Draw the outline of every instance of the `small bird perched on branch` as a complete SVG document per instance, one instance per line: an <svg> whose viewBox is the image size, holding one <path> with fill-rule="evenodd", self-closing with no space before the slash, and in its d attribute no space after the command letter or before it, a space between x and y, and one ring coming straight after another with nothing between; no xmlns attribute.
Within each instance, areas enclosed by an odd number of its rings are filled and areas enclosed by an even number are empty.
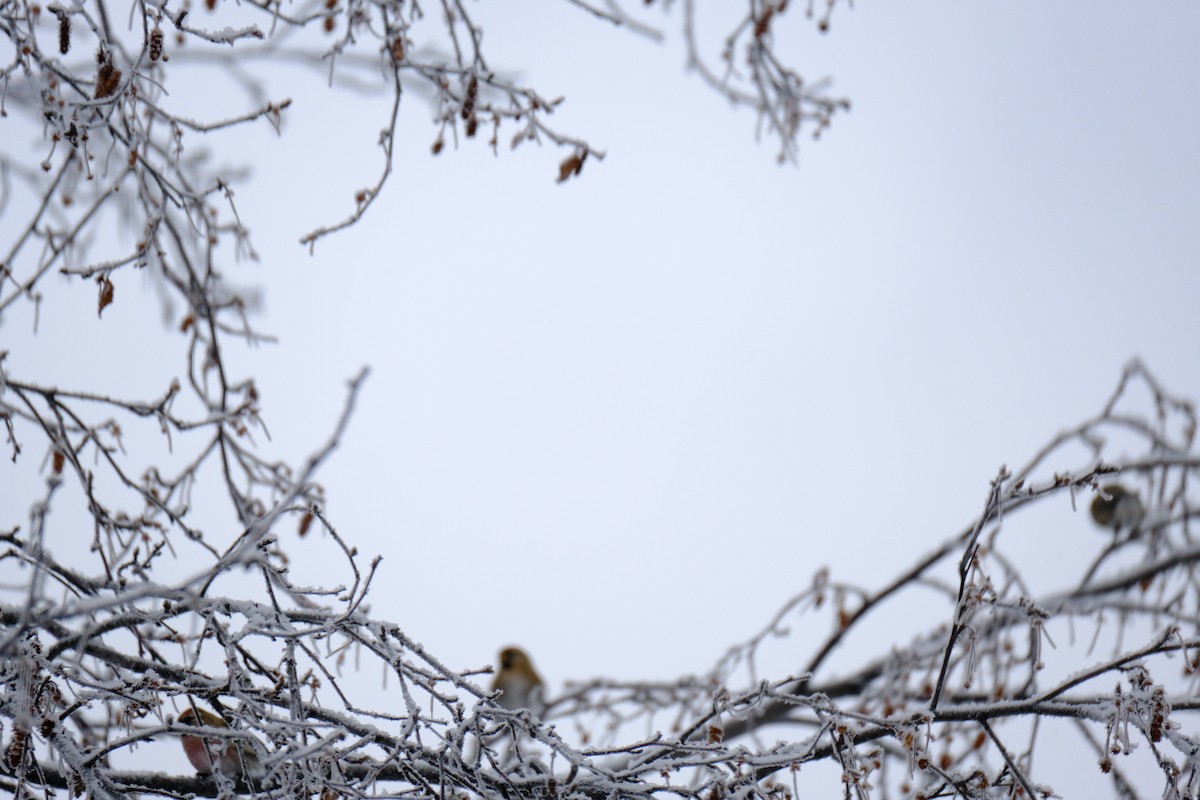
<svg viewBox="0 0 1200 800"><path fill-rule="evenodd" d="M1097 525L1111 529L1118 534L1123 530L1134 531L1141 525L1145 516L1145 509L1140 498L1135 492L1130 492L1120 483L1110 483L1102 486L1099 492L1093 500L1090 509L1091 516Z"/></svg>
<svg viewBox="0 0 1200 800"><path fill-rule="evenodd" d="M198 772L204 774L212 773L215 760L221 773L231 778L258 779L266 773L262 763L249 744L234 740L227 736L202 737L185 733L181 738L183 749L189 760ZM223 729L229 729L228 724L219 716L203 709L189 707L180 714L178 721L182 725Z"/></svg>
<svg viewBox="0 0 1200 800"><path fill-rule="evenodd" d="M545 707L543 680L534 668L528 655L518 647L506 647L499 653L499 669L493 680L491 688L502 692L497 701L502 707L512 710L525 708L539 715Z"/></svg>

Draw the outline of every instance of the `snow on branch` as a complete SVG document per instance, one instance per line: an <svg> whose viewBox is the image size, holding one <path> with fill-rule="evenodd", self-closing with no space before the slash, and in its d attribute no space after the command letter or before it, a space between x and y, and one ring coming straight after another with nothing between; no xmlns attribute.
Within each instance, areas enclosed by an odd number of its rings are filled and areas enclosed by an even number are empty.
<svg viewBox="0 0 1200 800"><path fill-rule="evenodd" d="M548 124L562 98L519 84L491 62L471 3L337 0L285 10L275 2L134 3L122 29L103 0L46 5L17 0L0 6L0 30L15 55L0 70L0 109L43 132L38 153L0 152L5 177L29 199L3 208L14 235L0 245L0 316L21 303L40 304L53 272L96 283L96 313L124 302L111 277L129 269L149 270L167 301L184 356L179 379L131 394L41 383L9 372L0 350L0 411L5 456L39 476L35 499L0 526L0 559L14 576L0 590L0 787L17 797L233 796L466 800L652 800L786 800L813 785L848 796L987 797L1054 793L1043 750L1073 742L1072 770L1097 772L1122 796L1198 795L1196 720L1200 639L1194 407L1169 393L1140 362L1131 364L1098 414L1053 438L1021 468L981 478L980 514L935 544L910 531L911 563L877 584L821 571L798 578L793 598L717 662L680 678L615 681L584 674L538 708L511 707L491 687L490 668L445 664L366 603L382 565L364 562L354 543L362 533L338 531L316 478L349 424L366 372L352 378L342 414L310 458L296 465L264 455L257 439L268 439L256 382L236 372L228 347L270 340L250 323L256 298L224 277L236 259L257 257L234 202L234 175L188 150L189 137L261 120L277 131L289 101L272 98L243 67L252 57L319 65L332 78L354 74L389 100L381 117L384 166L345 219L308 233L306 244L356 223L384 189L391 170L403 89L416 87L434 107L434 152L484 133L495 151L503 127L514 145L543 140L568 149L556 176L567 181L603 151ZM775 50L783 17L802 4L763 0L740 5L717 68L705 58L696 31L696 3L683 0L684 35L694 69L733 103L752 107L790 159L800 130L822 131L845 105L786 65ZM191 59L223 65L254 99L250 106L207 121L167 110L172 69ZM653 33L629 3L570 1L585 15L644 34ZM331 549L319 585L294 580L289 552L318 540ZM114 258L94 257L98 231L123 227L127 240ZM86 547L61 548L47 530L60 520L85 534ZM391 700L382 708L360 675L386 675ZM827 0L816 24L825 29L837 0ZM1050 541L1069 541L1068 558L1050 554ZM169 769L164 747L192 765ZM308 539L284 546L284 528Z"/></svg>
<svg viewBox="0 0 1200 800"><path fill-rule="evenodd" d="M11 142L0 154L0 168L11 172L19 191L8 202L24 220L22 233L6 248L0 245L0 313L20 300L39 302L38 286L49 272L88 277L134 267L160 270L174 280L185 280L215 242L231 238L238 252L254 258L248 232L233 209L211 201L214 191L251 163L219 171L218 160L186 155L192 133L221 148L221 132L262 119L278 132L292 100L275 96L269 81L294 65L311 67L333 84L386 98L379 115L382 163L377 176L347 198L348 215L303 234L299 240L308 246L357 222L385 188L392 171L403 93L434 106L431 153L481 140L498 155L503 140L511 149L527 142L548 143L566 151L555 175L559 183L581 174L587 159L602 160L606 153L583 136L566 133L550 120L565 98L514 79L522 65L494 65L484 47L484 27L469 4L441 0L435 9L395 0L328 0L292 9L270 2L175 4L161 0L133 4L126 27L113 24L107 0L41 5L33 0L15 0L0 7L0 32L10 45L14 60L0 67L0 115L19 117L41 130L43 147L25 154ZM827 82L805 80L776 38L792 18L819 16L784 0L750 3L748 9L724 20L714 9L717 27L730 26L715 64L698 29L696 3L686 0L678 17L689 66L731 104L753 109L762 131L778 140L780 160L795 160L802 130L818 136L849 103L827 93ZM665 39L659 24L676 13L669 2L661 20L641 3L565 1L575 10L654 42ZM250 104L239 104L236 92L218 95L226 111L206 120L170 110L196 103L195 91L179 80L180 71L196 64L242 88ZM134 247L87 267L76 255L94 232L105 230L118 220ZM826 31L837 0L829 0L815 26Z"/></svg>
<svg viewBox="0 0 1200 800"><path fill-rule="evenodd" d="M991 796L993 790L1051 793L1032 757L1062 725L1091 757L1076 765L1130 786L1123 759L1149 758L1168 790L1184 796L1196 778L1195 718L1200 641L1195 506L1188 493L1200 461L1192 452L1194 412L1134 362L1103 412L1062 434L1017 476L1003 467L992 481L979 516L875 590L818 571L764 628L703 673L671 681L577 681L537 711L505 707L488 687L487 669L448 666L364 606L377 571L327 519L311 480L347 425L363 375L352 381L345 410L326 444L299 471L257 463L242 445L234 460L247 468L226 486L234 510L245 515L245 533L224 549L188 526L175 481L131 481L112 442L112 425L93 422L89 407L159 423L178 437L204 436L203 452L216 453L243 416L227 412L197 426L170 411L175 389L152 401L131 402L7 381L0 409L30 439L39 432L52 453L48 490L30 529L3 532L4 559L23 563L28 584L10 591L0 610L5 731L1 785L20 796L43 786L118 798L134 791L181 796L277 795L493 798L786 798L818 763L829 763L853 796ZM100 535L92 570L63 564L36 522L59 503L53 487L70 480L82 486L133 489L145 504L141 513L115 510L99 488L84 490ZM343 580L320 586L294 585L276 534L285 517L326 530L341 555ZM1020 544L1020 528L1038 507L1074 502L1089 509L1075 521L1078 557L1037 578L1039 555ZM133 751L185 739L206 742L223 767L182 774L130 769ZM894 638L871 640L865 657L837 660L873 618L891 616ZM374 670L382 667L395 687L387 709L363 695L357 675ZM1139 500L1140 515L1113 526L1104 512L1120 485ZM247 568L263 576L257 596L214 593ZM765 653L781 641L797 656L790 671L764 676ZM1121 463L1106 456L1107 438L1133 432L1143 447ZM905 610L913 592L935 597L942 610L911 619ZM107 484L81 462L86 449L105 456L97 463L121 479ZM183 551L195 552L177 580L156 580ZM810 636L813 622L826 625L825 635Z"/></svg>

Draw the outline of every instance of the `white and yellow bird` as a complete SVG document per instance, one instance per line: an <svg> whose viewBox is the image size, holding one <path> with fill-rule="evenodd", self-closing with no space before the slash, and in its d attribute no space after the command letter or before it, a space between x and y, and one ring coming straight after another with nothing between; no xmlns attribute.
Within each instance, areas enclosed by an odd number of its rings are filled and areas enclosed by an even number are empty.
<svg viewBox="0 0 1200 800"><path fill-rule="evenodd" d="M510 646L501 650L499 656L499 668L492 682L492 690L502 692L496 700L502 707L512 710L527 709L538 715L545 709L544 682L534 667L530 658L522 649Z"/></svg>

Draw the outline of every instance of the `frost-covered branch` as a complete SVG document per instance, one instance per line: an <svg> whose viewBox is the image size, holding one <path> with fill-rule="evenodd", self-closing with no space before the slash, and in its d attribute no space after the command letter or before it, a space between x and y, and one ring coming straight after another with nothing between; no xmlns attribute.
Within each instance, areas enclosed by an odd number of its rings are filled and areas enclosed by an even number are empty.
<svg viewBox="0 0 1200 800"><path fill-rule="evenodd" d="M312 456L296 465L270 457L265 414L253 376L239 375L230 348L272 341L252 323L258 296L229 280L241 260L258 258L233 198L241 168L220 169L190 148L197 135L214 142L231 126L264 122L277 131L288 107L246 64L304 64L334 83L379 94L383 165L345 218L307 233L305 244L353 226L388 186L406 92L434 108L433 152L486 137L489 148L535 141L566 148L556 176L567 181L604 151L550 123L563 98L519 82L491 57L475 3L346 0L304 4L136 1L123 27L105 0L45 4L15 0L0 6L0 31L14 54L0 69L0 110L43 135L36 153L0 152L0 166L11 180L0 245L0 315L44 302L50 273L95 282L97 314L127 299L118 276L143 269L162 292L182 354L177 376L144 393L94 390L67 380L43 382L10 373L0 350L0 409L6 456L39 478L32 497L0 506L0 626L0 787L21 798L62 787L75 795L397 797L448 800L652 800L783 800L831 774L844 796L987 797L1053 792L1037 753L1064 730L1118 794L1129 795L1134 770L1150 768L1167 796L1197 796L1200 739L1193 733L1200 662L1200 545L1193 534L1196 412L1135 361L1096 415L1054 437L1015 473L1002 467L986 487L978 516L939 543L914 541L910 564L880 583L823 569L797 578L794 596L712 665L676 679L613 680L581 675L539 709L504 706L484 667L443 663L367 602L385 566L358 554L362 532L337 530L316 477L345 434L366 371L352 379L343 411ZM847 104L799 75L777 49L784 21L804 13L824 31L835 6L756 0L738 7L717 60L698 37L698 4L684 0L681 18L690 64L733 104L751 107L790 159L802 130L820 133ZM189 60L233 78L252 102L209 120L186 112L186 97L166 92ZM638 3L566 0L582 14L653 38L658 32ZM146 770L144 754L179 745L192 768ZM321 580L307 584L293 575L291 552L319 550ZM358 677L367 672L387 679L386 704ZM1036 512L1079 508L1069 525ZM77 531L69 546L56 533Z"/></svg>
<svg viewBox="0 0 1200 800"><path fill-rule="evenodd" d="M4 651L2 712L8 721L6 788L79 787L109 797L133 790L204 796L338 793L347 797L586 798L784 798L814 764L829 763L856 797L890 792L985 797L993 790L1055 792L1032 753L1053 730L1071 731L1089 753L1102 741L1103 755L1077 767L1110 775L1116 792L1129 781L1121 759L1149 758L1170 790L1186 793L1200 748L1186 727L1194 721L1200 653L1199 550L1189 534L1193 508L1187 489L1200 463L1191 453L1191 404L1173 401L1135 362L1121 385L1150 389L1150 416L1129 427L1138 410L1128 396L1042 454L1018 479L1001 469L978 518L874 592L821 571L760 630L702 674L671 681L623 682L595 679L569 685L538 714L497 704L482 669L448 666L407 637L402 628L363 610L378 561L367 566L304 488L341 435L362 376L356 378L337 430L289 484L263 486L278 497L222 555L173 520L187 514L131 482L148 508L141 520L106 510L97 494L89 501L111 532L93 570L64 564L38 527L4 533L1 558L32 570L18 602L0 604ZM141 404L9 383L8 390L65 453L49 482L96 483L77 457L82 446L101 448L119 465L106 427L86 421L80 403L162 420L180 436L187 426L171 409L172 392ZM1104 529L1078 518L1076 558L1035 581L1040 556L1016 543L1031 508L1092 499L1099 522L1115 476L1146 501L1135 530ZM276 532L285 517L324 531L340 557L342 580L315 587L293 584ZM232 755L228 773L167 774L130 768L132 750L187 736ZM351 675L373 670L374 663L394 681L393 702L381 708ZM1145 449L1119 464L1103 457L1112 430L1141 432ZM258 597L213 593L248 565L264 577ZM867 637L867 655L848 662L837 655L862 644L862 632L877 616L908 622L888 625L892 638ZM185 545L208 555L206 568L170 569ZM1120 543L1087 581L1078 580L1108 540ZM913 618L906 611L915 593L943 607ZM801 669L770 676L783 644ZM220 446L211 432L230 424L225 416L189 429L209 432L208 452ZM1059 459L1084 442L1091 459L1073 466ZM129 535L160 519L153 541ZM60 501L50 492L44 513Z"/></svg>

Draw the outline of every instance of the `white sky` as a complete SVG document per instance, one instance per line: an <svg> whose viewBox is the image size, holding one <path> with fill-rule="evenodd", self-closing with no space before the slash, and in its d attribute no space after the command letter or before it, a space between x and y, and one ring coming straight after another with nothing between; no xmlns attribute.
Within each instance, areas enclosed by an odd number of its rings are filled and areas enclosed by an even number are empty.
<svg viewBox="0 0 1200 800"><path fill-rule="evenodd" d="M553 182L564 150L526 148L494 158L481 140L430 157L432 109L412 93L405 97L396 175L363 223L306 253L298 237L349 212L354 191L375 181L385 100L336 97L311 73L283 77L272 97L293 96L282 139L264 125L209 142L229 163L252 159L257 175L238 189L239 211L252 230L262 263L228 265L229 279L266 292L260 325L283 342L229 359L258 378L274 451L297 461L325 440L344 399L343 381L367 363L373 369L346 442L321 475L341 535L385 559L371 611L393 620L453 667L482 666L510 641L527 647L551 682L596 676L664 678L707 670L729 644L749 636L820 567L875 588L974 517L1000 464L1019 465L1056 432L1100 411L1129 357L1141 356L1170 390L1199 398L1200 196L1200 6L1189 2L860 2L837 13L823 38L795 21L795 63L810 80L829 75L854 105L816 144L805 139L798 167L775 165L775 142L755 143L753 115L736 112L686 71L676 31L662 47L596 22L564 3L479 4L494 67L520 69L525 82L569 99L553 121L608 152L565 186ZM91 372L128 381L131 348L144 346L141 278L117 274L117 302L96 325L94 285L49 283L36 341L28 310L13 311L0 327L9 373L74 387ZM1046 560L1072 557L1098 542L1082 515L1063 508L1037 531ZM178 336L166 328L163 360L138 365L149 397L182 372ZM197 99L232 116L248 106L238 95L214 92ZM284 530L300 571L314 566Z"/></svg>
<svg viewBox="0 0 1200 800"><path fill-rule="evenodd" d="M487 42L534 81L569 96L557 122L609 151L567 186L552 182L561 153L521 151L494 159L479 142L430 159L426 108L410 101L407 148L387 196L358 230L318 247L315 260L284 248L268 268L268 322L285 344L262 355L279 365L271 398L303 397L303 415L272 421L277 441L319 441L342 398L336 381L366 362L375 369L345 448L324 475L340 530L384 554L391 576L374 605L452 663L475 663L509 640L529 646L549 676L667 676L705 669L729 642L749 634L821 564L874 586L972 518L999 464L1021 464L1053 433L1099 411L1129 357L1139 354L1171 389L1200 398L1196 356L1200 198L1199 9L1179 2L1136 13L1128 4L864 4L835 16L830 36L800 35L795 61L812 79L828 74L855 105L818 144L806 143L799 168L776 166L772 141L754 145L753 123L685 74L678 40L659 48L566 9L513 12L522 25L492 28ZM292 236L346 212L351 192L373 177L365 167L328 194L312 191L281 215ZM298 108L282 148L325 112ZM1094 537L1080 516L1050 536ZM368 144L384 115L349 123ZM656 654L650 665L629 660L629 652Z"/></svg>

